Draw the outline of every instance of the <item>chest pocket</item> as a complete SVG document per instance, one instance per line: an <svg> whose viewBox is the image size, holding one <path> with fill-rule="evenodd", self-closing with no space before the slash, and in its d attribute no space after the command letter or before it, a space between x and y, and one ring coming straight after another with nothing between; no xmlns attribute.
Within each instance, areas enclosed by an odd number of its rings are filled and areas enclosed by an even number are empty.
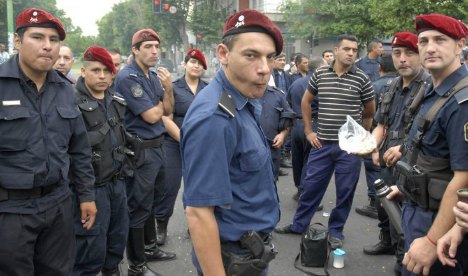
<svg viewBox="0 0 468 276"><path fill-rule="evenodd" d="M263 144L254 145L250 144L249 149L240 155L239 159L240 169L245 172L254 172L258 171L265 166L269 155L266 146Z"/></svg>
<svg viewBox="0 0 468 276"><path fill-rule="evenodd" d="M82 114L80 112L72 107L64 107L56 106L56 112L52 112L48 116L48 124L50 128L52 134L57 138L57 142L59 146L63 146L68 145L70 139L73 132L75 120Z"/></svg>
<svg viewBox="0 0 468 276"><path fill-rule="evenodd" d="M9 106L11 107L0 107L0 151L4 152L7 151L16 151L25 150L27 146L27 139L35 136L34 132L37 128L38 118L34 119L29 109L24 107Z"/></svg>

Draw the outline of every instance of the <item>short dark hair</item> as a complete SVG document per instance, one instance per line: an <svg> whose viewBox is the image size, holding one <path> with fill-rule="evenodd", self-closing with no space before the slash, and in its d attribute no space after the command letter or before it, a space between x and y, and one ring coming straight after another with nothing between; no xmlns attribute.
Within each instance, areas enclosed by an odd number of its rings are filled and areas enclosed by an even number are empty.
<svg viewBox="0 0 468 276"><path fill-rule="evenodd" d="M307 58L307 56L305 56L305 55L301 53L297 53L297 55L295 57L294 61L296 65L296 66L301 63L301 62L303 58Z"/></svg>
<svg viewBox="0 0 468 276"><path fill-rule="evenodd" d="M376 47L377 45L382 43L382 41L377 39L374 39L370 41L367 45L367 51L368 53L372 51L372 49Z"/></svg>
<svg viewBox="0 0 468 276"><path fill-rule="evenodd" d="M22 27L24 28L20 28L15 32L17 33L20 40L21 41L23 40L24 34L28 28L29 27Z"/></svg>
<svg viewBox="0 0 468 276"><path fill-rule="evenodd" d="M329 49L327 49L322 52L322 57L324 57L326 53L332 53L333 55L333 51Z"/></svg>
<svg viewBox="0 0 468 276"><path fill-rule="evenodd" d="M381 56L378 61L380 65L381 70L385 73L394 72L396 72L396 69L393 62L392 55L388 54L385 54Z"/></svg>
<svg viewBox="0 0 468 276"><path fill-rule="evenodd" d="M140 50L141 44L144 42L142 41L140 42L139 42L133 45L132 47L134 47L136 49ZM135 55L132 50L132 56L135 57Z"/></svg>
<svg viewBox="0 0 468 276"><path fill-rule="evenodd" d="M235 41L237 40L239 34L231 34L233 35L229 35L223 38L221 43L227 46L228 49L231 50Z"/></svg>
<svg viewBox="0 0 468 276"><path fill-rule="evenodd" d="M338 36L336 42L336 46L340 46L342 41L345 40L353 41L354 42L359 43L357 37L355 35L349 34L342 34Z"/></svg>
<svg viewBox="0 0 468 276"><path fill-rule="evenodd" d="M314 56L309 59L308 68L308 72L313 72L318 68L324 65L326 65L326 63L322 57Z"/></svg>

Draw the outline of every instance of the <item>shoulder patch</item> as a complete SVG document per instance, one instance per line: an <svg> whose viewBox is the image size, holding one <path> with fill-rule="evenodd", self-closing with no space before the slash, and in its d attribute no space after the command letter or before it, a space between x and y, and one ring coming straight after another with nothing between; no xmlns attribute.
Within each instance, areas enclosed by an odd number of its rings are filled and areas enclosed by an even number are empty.
<svg viewBox="0 0 468 276"><path fill-rule="evenodd" d="M142 87L139 83L135 84L131 87L131 91L133 95L133 96L138 98L143 96L144 92Z"/></svg>
<svg viewBox="0 0 468 276"><path fill-rule="evenodd" d="M221 109L222 110L232 118L235 117L235 112L236 110L234 100L233 100L231 95L230 95L225 91L221 93L221 96L218 105Z"/></svg>

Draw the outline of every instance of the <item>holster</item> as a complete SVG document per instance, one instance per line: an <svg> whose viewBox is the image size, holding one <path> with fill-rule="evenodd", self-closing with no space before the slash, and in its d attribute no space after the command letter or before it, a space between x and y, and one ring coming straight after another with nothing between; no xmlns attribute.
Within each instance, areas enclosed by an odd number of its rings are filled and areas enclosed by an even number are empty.
<svg viewBox="0 0 468 276"><path fill-rule="evenodd" d="M272 261L276 256L278 252L275 250L274 245L270 242L268 234L267 236L262 238L256 231L247 231L241 238L240 242L238 242L238 246L242 248L248 249L249 253L243 254L242 255L224 251L222 245L222 257L225 270L228 276L260 276L268 266L268 263Z"/></svg>
<svg viewBox="0 0 468 276"><path fill-rule="evenodd" d="M250 254L245 256L238 255L230 253L222 252L222 257L224 266L227 276L260 276L267 267L267 263L259 259L252 259L252 256Z"/></svg>
<svg viewBox="0 0 468 276"><path fill-rule="evenodd" d="M135 168L137 168L142 165L145 159L145 152L142 139L127 132L125 132L127 144L127 148L133 152L133 156L129 156L130 164Z"/></svg>
<svg viewBox="0 0 468 276"><path fill-rule="evenodd" d="M450 180L446 178L444 179L440 178L440 174L434 174L430 172L423 172L416 166L411 167L406 163L402 161L398 161L395 168L399 175L398 177L402 193L415 203L420 207L426 210L437 211L439 208L441 200Z"/></svg>

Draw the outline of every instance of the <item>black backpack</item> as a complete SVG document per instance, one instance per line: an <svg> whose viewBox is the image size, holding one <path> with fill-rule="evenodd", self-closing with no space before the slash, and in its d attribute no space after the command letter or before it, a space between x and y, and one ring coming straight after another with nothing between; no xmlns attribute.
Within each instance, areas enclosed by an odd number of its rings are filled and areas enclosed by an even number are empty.
<svg viewBox="0 0 468 276"><path fill-rule="evenodd" d="M319 223L310 224L308 228L302 235L300 247L300 251L295 260L294 264L295 268L309 275L316 276L322 276L305 270L298 265L300 258L301 265L305 267L323 267L324 269L325 275L329 275L328 270L329 255L331 250L328 241L328 229L323 224Z"/></svg>

